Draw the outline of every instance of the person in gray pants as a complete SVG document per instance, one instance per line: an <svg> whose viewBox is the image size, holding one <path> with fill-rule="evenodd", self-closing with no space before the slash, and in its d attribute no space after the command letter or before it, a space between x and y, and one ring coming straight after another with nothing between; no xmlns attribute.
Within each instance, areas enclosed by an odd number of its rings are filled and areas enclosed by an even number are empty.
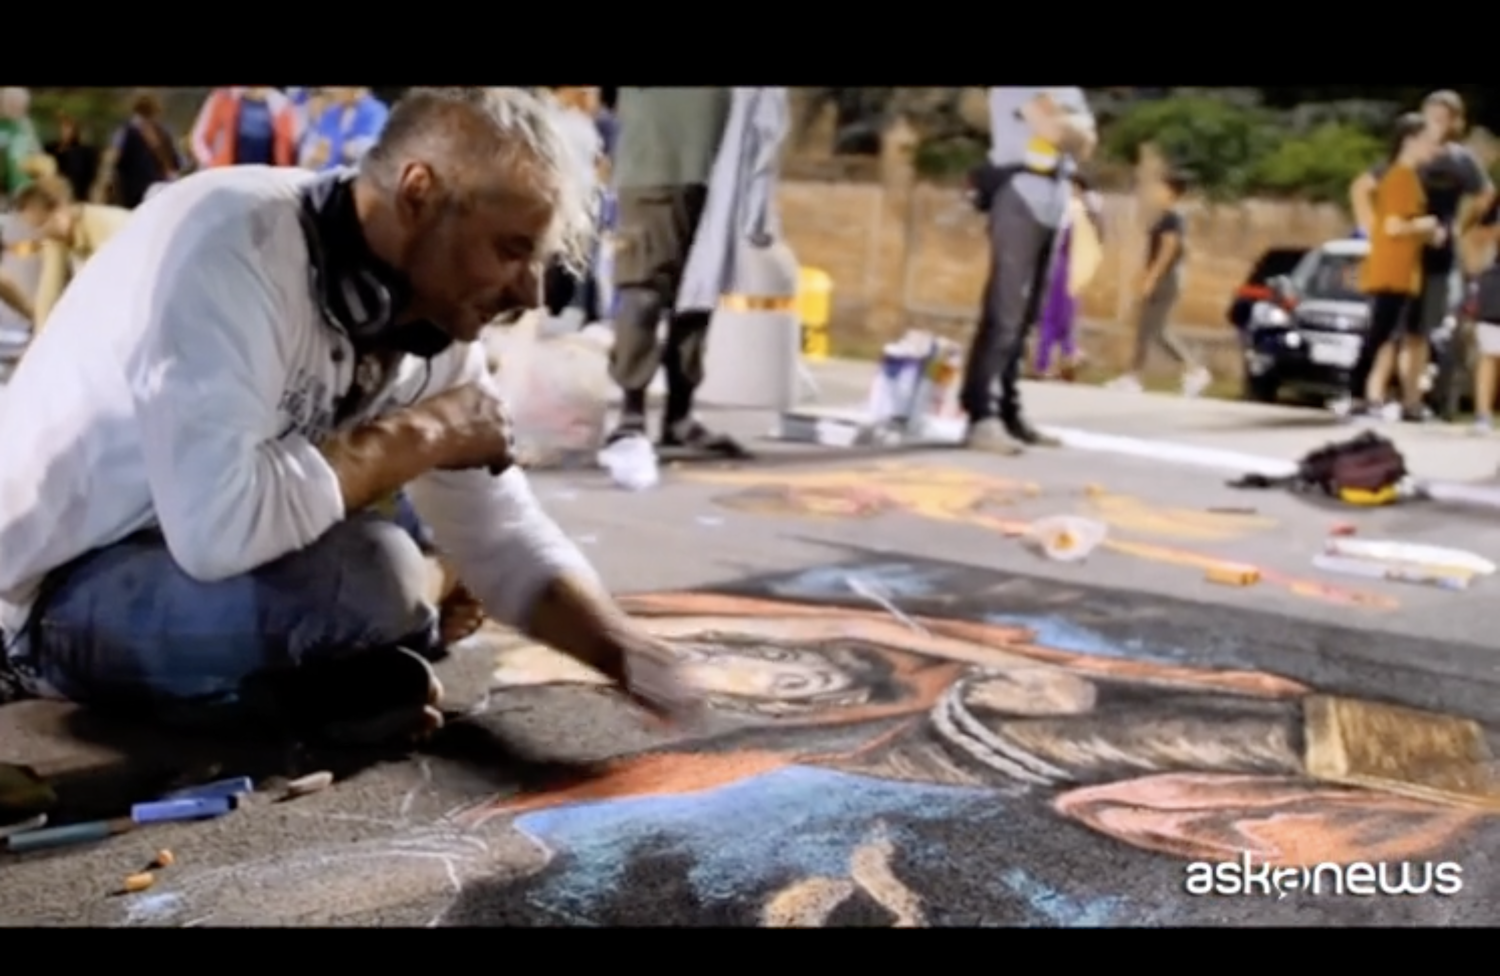
<svg viewBox="0 0 1500 976"><path fill-rule="evenodd" d="M1056 233L1065 216L1070 193L1070 175L1095 145L1094 122L1081 89L1057 87L990 88L992 151L975 202L988 213L991 261L978 327L971 345L959 402L968 417L967 446L1009 456L1020 452L1022 445L1049 445L1057 442L1033 428L1022 415L1018 384L1027 331L1035 321L1046 287Z"/></svg>
<svg viewBox="0 0 1500 976"><path fill-rule="evenodd" d="M612 172L618 203L614 281L618 297L610 372L624 399L620 418L607 443L645 434L647 390L659 368L665 370L667 401L659 440L660 446L720 457L744 457L745 449L727 435L711 432L693 417L694 396L704 377L704 359L711 316L708 312L673 312L678 291L706 201L713 164L728 122L732 93L730 88L621 88L616 111L621 131ZM670 315L664 343L657 338L662 314Z"/></svg>

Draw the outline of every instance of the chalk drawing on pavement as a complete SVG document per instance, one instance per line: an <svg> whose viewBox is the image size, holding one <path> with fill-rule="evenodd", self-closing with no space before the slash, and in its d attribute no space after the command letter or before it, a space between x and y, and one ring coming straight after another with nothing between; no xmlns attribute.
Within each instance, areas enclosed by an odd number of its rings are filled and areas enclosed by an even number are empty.
<svg viewBox="0 0 1500 976"><path fill-rule="evenodd" d="M719 506L746 514L827 519L869 519L898 512L939 522L956 523L1011 536L1024 530L1028 521L1014 511L1021 502L1040 497L1063 500L1078 513L1107 523L1113 531L1103 548L1113 552L1158 563L1205 570L1225 562L1224 556L1163 544L1157 540L1197 544L1228 542L1276 528L1276 520L1252 513L1216 512L1157 504L1137 497L1104 490L1053 492L1039 485L966 470L887 461L862 467L796 472L708 471L686 474L689 479L733 489L714 501ZM1391 596L1263 569L1263 582L1303 597L1350 606L1386 610L1400 606Z"/></svg>
<svg viewBox="0 0 1500 976"><path fill-rule="evenodd" d="M1413 860L1452 850L1500 808L1500 790L1490 781L1435 780L1431 768L1485 760L1483 733L1474 722L1325 694L1300 682L1250 668L1214 666L1175 649L1131 647L1103 632L1069 638L1066 608L1048 607L1051 630L994 621L995 607L969 606L949 617L818 604L835 570L821 569L754 583L760 593L694 592L631 596L627 606L681 654L689 674L719 712L740 720L731 731L610 762L589 779L476 807L459 818L473 827L504 821L553 854L544 868L500 883L469 886L445 919L449 925L479 920L498 903L519 921L585 924L916 925L1033 924L1096 925L1182 920L1181 872L1188 861L1233 861L1244 853L1277 866ZM1355 771L1309 760L1308 742L1337 746L1361 725L1384 727L1384 758ZM942 563L870 567L890 593L943 587ZM535 652L524 667L506 664L503 680L519 684L568 682L569 668L549 673L546 652ZM1156 880L1144 892L1125 893L1089 861L1106 858ZM1426 754L1401 756L1400 741L1424 741ZM1337 702L1346 718L1331 722L1327 702ZM646 905L638 898L644 884L659 894Z"/></svg>

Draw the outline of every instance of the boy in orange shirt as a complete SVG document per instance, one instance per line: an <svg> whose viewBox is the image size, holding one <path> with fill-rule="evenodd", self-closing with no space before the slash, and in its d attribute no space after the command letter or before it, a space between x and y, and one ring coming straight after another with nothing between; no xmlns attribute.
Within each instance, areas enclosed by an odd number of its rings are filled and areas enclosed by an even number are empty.
<svg viewBox="0 0 1500 976"><path fill-rule="evenodd" d="M1397 335L1405 358L1402 381L1403 413L1410 417L1421 413L1421 378L1428 361L1428 336L1412 325L1422 285L1422 250L1428 243L1439 243L1444 230L1437 219L1427 215L1427 201L1417 169L1434 156L1440 144L1438 135L1420 114L1410 112L1397 120L1389 161L1373 193L1373 219L1369 228L1370 250L1361 270L1361 288L1371 299L1370 320L1358 361L1350 375L1351 412L1364 413L1379 410L1398 360Z"/></svg>

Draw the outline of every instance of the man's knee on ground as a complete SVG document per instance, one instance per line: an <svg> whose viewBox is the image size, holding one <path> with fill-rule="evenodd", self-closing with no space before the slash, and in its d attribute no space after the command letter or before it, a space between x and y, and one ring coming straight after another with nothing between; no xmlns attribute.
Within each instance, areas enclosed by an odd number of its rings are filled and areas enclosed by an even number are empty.
<svg viewBox="0 0 1500 976"><path fill-rule="evenodd" d="M371 630L395 641L417 633L429 625L433 619L431 565L410 533L395 523L375 516L361 515L349 519L330 531L331 557L337 560L341 582L339 601L347 605L352 605L369 620Z"/></svg>

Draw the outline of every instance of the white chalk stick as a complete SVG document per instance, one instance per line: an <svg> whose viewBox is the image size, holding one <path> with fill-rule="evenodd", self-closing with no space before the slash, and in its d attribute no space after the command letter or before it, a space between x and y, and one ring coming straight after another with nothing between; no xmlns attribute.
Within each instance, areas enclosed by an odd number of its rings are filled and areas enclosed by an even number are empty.
<svg viewBox="0 0 1500 976"><path fill-rule="evenodd" d="M332 773L328 771L322 771L301 777L288 783L286 795L290 797L299 797L323 790L332 784L334 778Z"/></svg>

